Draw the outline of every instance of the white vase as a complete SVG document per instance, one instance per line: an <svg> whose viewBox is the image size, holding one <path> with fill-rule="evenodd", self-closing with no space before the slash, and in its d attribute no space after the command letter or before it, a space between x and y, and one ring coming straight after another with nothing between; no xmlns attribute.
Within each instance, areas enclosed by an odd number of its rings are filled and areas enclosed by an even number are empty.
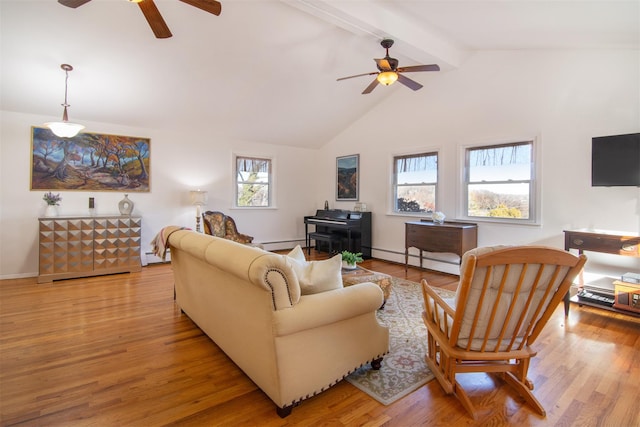
<svg viewBox="0 0 640 427"><path fill-rule="evenodd" d="M342 268L345 269L351 270L356 269L356 265L357 266L354 262L354 264L348 264L346 261L342 261Z"/></svg>
<svg viewBox="0 0 640 427"><path fill-rule="evenodd" d="M443 224L446 217L444 213L437 211L432 214L432 216L433 222L439 224Z"/></svg>
<svg viewBox="0 0 640 427"><path fill-rule="evenodd" d="M45 211L45 217L57 217L58 215L57 205L47 205Z"/></svg>
<svg viewBox="0 0 640 427"><path fill-rule="evenodd" d="M129 199L128 198L128 194L125 194L123 199L120 201L118 205L119 209L121 215L126 216L130 216L132 212L134 205L134 203Z"/></svg>

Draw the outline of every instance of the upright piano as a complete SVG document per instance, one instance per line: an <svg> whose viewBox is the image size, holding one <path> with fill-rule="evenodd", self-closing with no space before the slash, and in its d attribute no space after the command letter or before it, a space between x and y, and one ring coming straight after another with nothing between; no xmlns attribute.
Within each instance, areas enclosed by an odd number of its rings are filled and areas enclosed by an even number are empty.
<svg viewBox="0 0 640 427"><path fill-rule="evenodd" d="M328 210L317 210L314 216L304 216L306 243L308 254L310 254L311 240L315 240L318 248L318 242L324 242L328 243L330 251L337 252L344 250L348 250L356 253L361 251L363 258L370 258L372 241L371 238L371 212L359 212L335 209ZM309 230L309 225L315 226L315 230Z"/></svg>

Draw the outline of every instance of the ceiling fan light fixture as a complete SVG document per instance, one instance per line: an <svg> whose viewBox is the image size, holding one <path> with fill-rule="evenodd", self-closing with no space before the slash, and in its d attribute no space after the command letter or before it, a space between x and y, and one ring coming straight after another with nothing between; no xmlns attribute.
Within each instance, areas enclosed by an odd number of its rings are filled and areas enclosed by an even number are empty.
<svg viewBox="0 0 640 427"><path fill-rule="evenodd" d="M67 101L67 91L68 75L69 71L73 70L72 66L68 64L62 64L61 67L65 72L65 96L63 105L63 114L62 121L58 122L49 122L44 124L44 126L50 129L56 136L70 138L75 136L86 127L84 125L69 122L67 108L70 106Z"/></svg>
<svg viewBox="0 0 640 427"><path fill-rule="evenodd" d="M386 71L378 74L377 78L378 82L386 86L388 86L392 84L396 81L398 80L398 75L396 72L392 71Z"/></svg>

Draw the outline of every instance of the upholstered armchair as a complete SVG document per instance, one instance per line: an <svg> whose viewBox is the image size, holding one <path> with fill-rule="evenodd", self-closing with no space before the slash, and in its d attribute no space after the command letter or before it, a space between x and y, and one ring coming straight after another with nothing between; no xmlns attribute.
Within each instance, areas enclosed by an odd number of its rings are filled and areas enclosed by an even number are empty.
<svg viewBox="0 0 640 427"><path fill-rule="evenodd" d="M253 237L245 234L239 233L233 218L221 212L215 211L207 211L202 214L205 233L207 234L245 244L251 244L253 240Z"/></svg>

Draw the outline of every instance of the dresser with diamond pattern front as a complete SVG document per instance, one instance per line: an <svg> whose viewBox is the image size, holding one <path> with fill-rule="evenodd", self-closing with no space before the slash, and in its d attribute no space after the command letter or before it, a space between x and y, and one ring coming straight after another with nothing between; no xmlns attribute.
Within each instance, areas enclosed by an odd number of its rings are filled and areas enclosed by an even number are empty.
<svg viewBox="0 0 640 427"><path fill-rule="evenodd" d="M125 216L100 216L98 217L60 217L39 219L39 283L62 279L126 272L141 271L141 218Z"/></svg>

